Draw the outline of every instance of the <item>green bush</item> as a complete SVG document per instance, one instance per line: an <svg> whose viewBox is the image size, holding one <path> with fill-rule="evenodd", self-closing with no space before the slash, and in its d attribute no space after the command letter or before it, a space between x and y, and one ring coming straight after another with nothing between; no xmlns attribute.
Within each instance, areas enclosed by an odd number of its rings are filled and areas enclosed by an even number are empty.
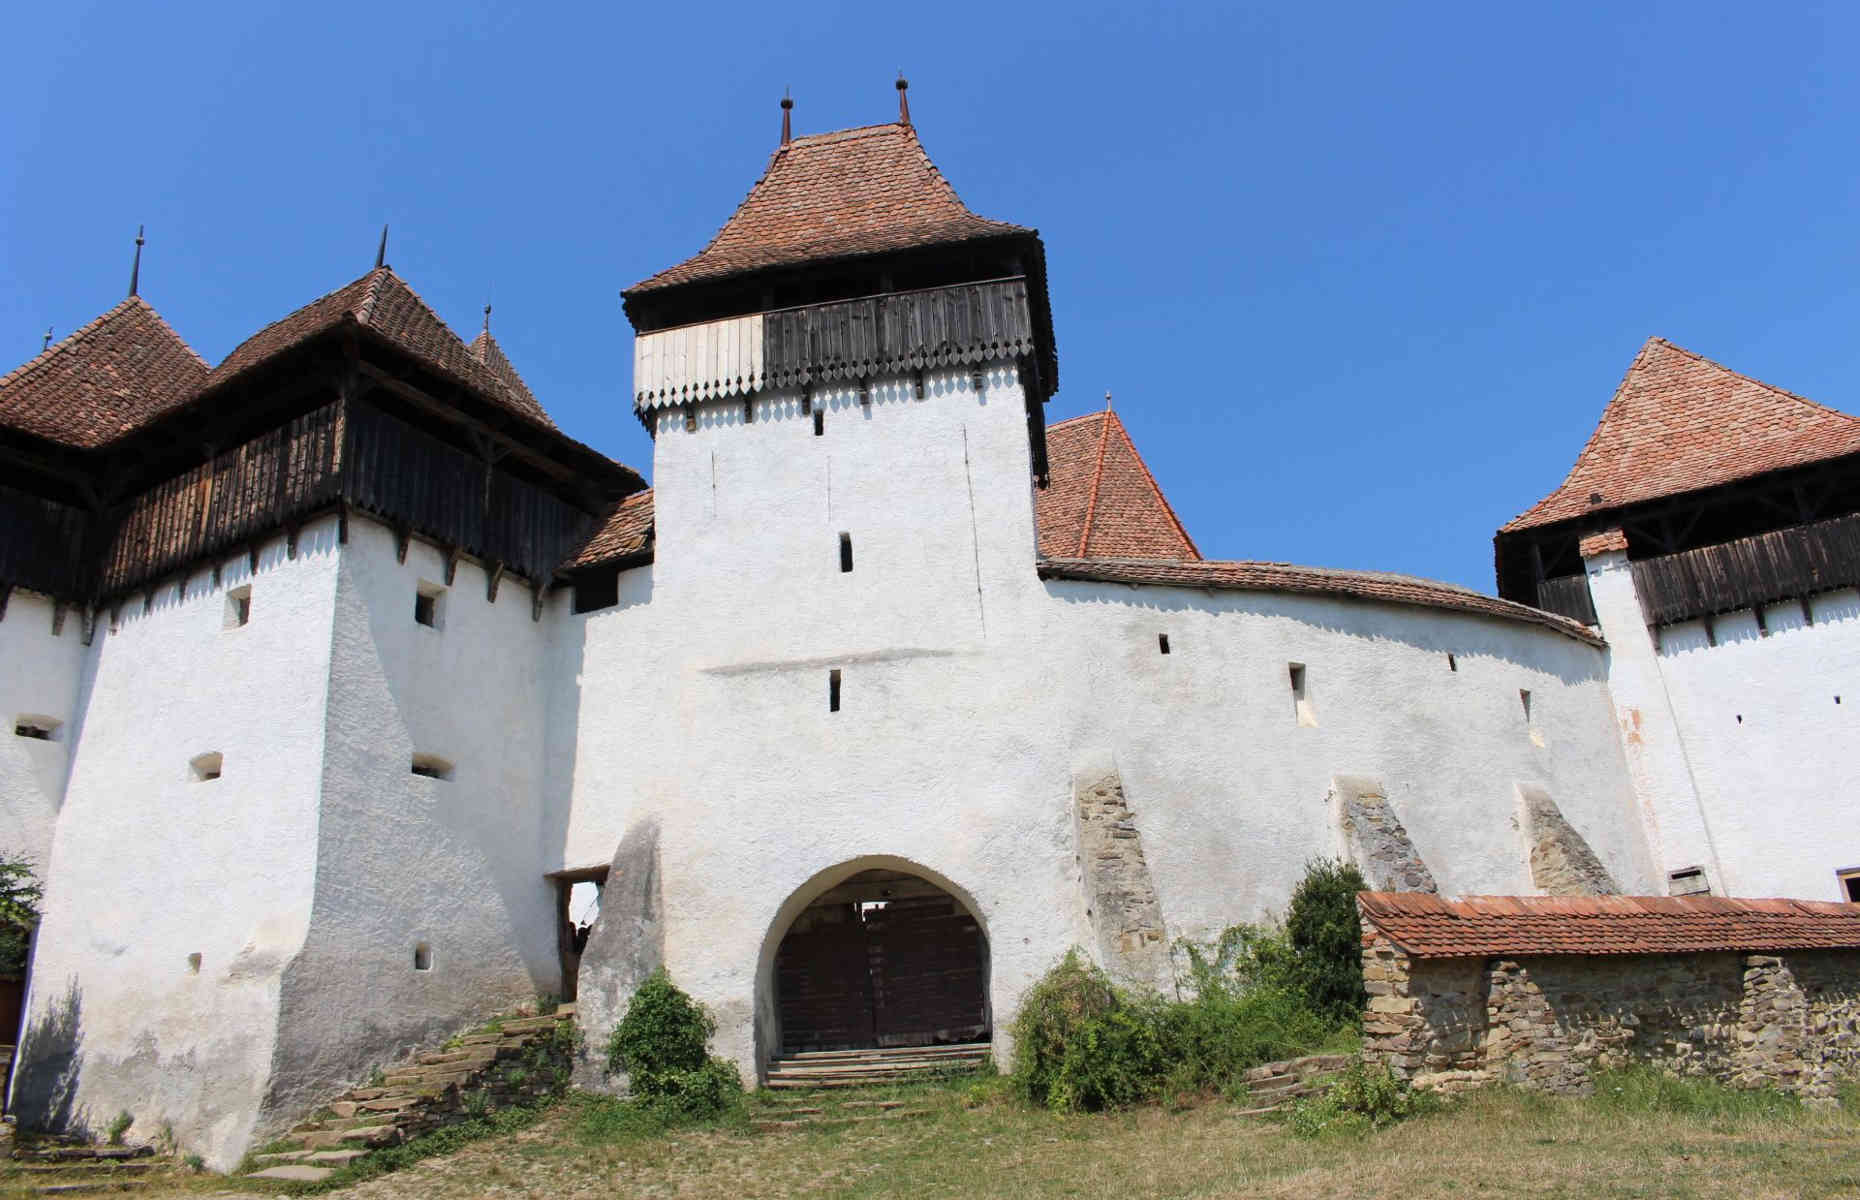
<svg viewBox="0 0 1860 1200"><path fill-rule="evenodd" d="M1062 1111L1088 1111L1124 1107L1150 1099L1159 1091L1171 1067L1161 1037L1160 1005L1126 1000L1117 1007L1081 1022L1068 1039L1045 1100L1049 1107Z"/></svg>
<svg viewBox="0 0 1860 1200"><path fill-rule="evenodd" d="M1013 1076L1024 1097L1036 1105L1048 1105L1071 1043L1084 1026L1121 1006L1125 1002L1102 969L1088 962L1075 947L1024 996L1012 1026L1014 1041Z"/></svg>
<svg viewBox="0 0 1860 1200"><path fill-rule="evenodd" d="M663 1127L704 1121L723 1116L741 1105L742 1085L734 1064L707 1055L708 1040L715 1030L714 1018L673 983L662 968L640 985L606 1049L609 1068L628 1073L635 1108L651 1113L634 1113L625 1123Z"/></svg>
<svg viewBox="0 0 1860 1200"><path fill-rule="evenodd" d="M37 923L42 892L31 860L0 853L0 973L17 974L25 970L31 929Z"/></svg>
<svg viewBox="0 0 1860 1200"><path fill-rule="evenodd" d="M1288 1126L1295 1135L1308 1138L1325 1134L1369 1132L1413 1115L1437 1109L1440 1101L1429 1093L1416 1092L1404 1082L1395 1078L1386 1067L1370 1068L1359 1062L1351 1066L1320 1097L1299 1101L1288 1114Z"/></svg>
<svg viewBox="0 0 1860 1200"><path fill-rule="evenodd" d="M1355 866L1334 860L1318 859L1308 863L1305 875L1292 894L1285 921L1287 939L1296 962L1297 977L1312 1006L1331 1022L1356 1022L1368 1002L1362 980L1360 919L1356 905L1356 894L1368 886Z"/></svg>

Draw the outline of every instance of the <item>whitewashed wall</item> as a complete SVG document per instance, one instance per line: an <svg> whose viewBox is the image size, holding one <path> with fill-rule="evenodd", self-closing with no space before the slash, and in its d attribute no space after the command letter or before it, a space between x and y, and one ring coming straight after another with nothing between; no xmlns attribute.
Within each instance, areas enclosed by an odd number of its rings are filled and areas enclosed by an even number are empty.
<svg viewBox="0 0 1860 1200"><path fill-rule="evenodd" d="M338 558L335 523L327 520L303 530L296 559L287 558L282 539L265 545L255 574L242 556L227 559L219 588L204 569L192 575L184 599L173 583L157 590L147 612L138 598L125 604L115 629L104 614L85 665L82 725L56 830L14 1101L23 1121L105 1128L123 1111L135 1116L130 1138L147 1141L169 1126L180 1143L222 1170L233 1165L250 1140L271 1074L282 974L303 942L310 919L331 628ZM226 628L226 590L250 584L251 622ZM221 779L195 781L189 759L213 750L224 755Z"/></svg>
<svg viewBox="0 0 1860 1200"><path fill-rule="evenodd" d="M464 561L446 588L442 554L417 540L399 563L390 530L355 517L336 581L314 907L309 938L286 976L274 1088L266 1120L286 1123L341 1086L360 1082L383 1061L559 987L554 899L543 845L545 631L531 616L531 593L520 580L505 578L492 604L483 568ZM436 628L415 622L415 599L422 585L443 589ZM431 779L411 774L414 754L434 754L453 765L450 779ZM430 947L431 968L415 970L415 946Z"/></svg>
<svg viewBox="0 0 1860 1200"><path fill-rule="evenodd" d="M758 395L747 423L740 400L660 416L656 429L656 565L627 578L622 606L574 618L557 637L557 672L572 678L579 730L561 860L568 865L605 861L632 819L661 817L667 968L720 1016L718 1047L753 1075L772 1044L768 968L789 916L808 897L860 865L913 866L952 885L983 921L991 943L991 999L998 1023L1010 1018L1021 994L1071 945L1091 946L1071 810L1074 772L1113 763L1122 771L1172 934L1204 934L1279 908L1311 856L1340 850L1328 793L1337 773L1378 777L1444 887L1464 891L1530 891L1524 841L1514 822L1518 781L1543 783L1626 888L1646 889L1652 865L1634 817L1597 649L1542 628L1425 610L1278 596L1038 581L1023 401L1011 370L995 367L978 395L963 371L932 375L922 401L904 380L875 382L869 408L849 388L815 395L825 414L820 437L794 394ZM1286 665L1304 662L1319 724L1295 723ZM1517 692L1531 688L1543 747L1531 741ZM828 712L828 672L842 670L842 711ZM839 533L852 535L854 571L840 572ZM1158 654L1157 633L1171 634L1172 655Z"/></svg>
<svg viewBox="0 0 1860 1200"><path fill-rule="evenodd" d="M42 877L48 864L56 818L62 801L70 755L80 728L80 688L84 656L81 615L69 610L55 635L53 602L37 594L15 591L8 601L5 618L0 620L0 853L30 858ZM58 722L51 742L15 736L17 722L28 715Z"/></svg>
<svg viewBox="0 0 1860 1200"><path fill-rule="evenodd" d="M1842 900L1836 870L1860 866L1860 818L1850 796L1852 763L1860 760L1860 595L1851 590L1813 597L1809 625L1796 601L1765 608L1765 637L1752 611L1715 617L1710 640L1702 621L1670 626L1659 630L1659 664L1679 726L1729 895ZM1669 861L1668 870L1695 864Z"/></svg>

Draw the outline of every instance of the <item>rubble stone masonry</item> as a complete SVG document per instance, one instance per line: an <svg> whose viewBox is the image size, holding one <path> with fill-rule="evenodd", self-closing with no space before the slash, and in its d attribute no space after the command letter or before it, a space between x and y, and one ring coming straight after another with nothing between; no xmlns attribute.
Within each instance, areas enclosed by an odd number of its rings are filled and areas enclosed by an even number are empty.
<svg viewBox="0 0 1860 1200"><path fill-rule="evenodd" d="M1363 962L1369 1005L1365 1018L1365 1056L1421 1087L1451 1091L1490 1082L1509 1082L1560 1093L1587 1093L1594 1071L1641 1063L1746 1087L1774 1086L1813 1099L1831 1098L1840 1082L1860 1075L1860 950L1810 950L1778 954L1700 953L1531 956L1515 958L1420 958L1408 954L1371 923L1365 922Z"/></svg>

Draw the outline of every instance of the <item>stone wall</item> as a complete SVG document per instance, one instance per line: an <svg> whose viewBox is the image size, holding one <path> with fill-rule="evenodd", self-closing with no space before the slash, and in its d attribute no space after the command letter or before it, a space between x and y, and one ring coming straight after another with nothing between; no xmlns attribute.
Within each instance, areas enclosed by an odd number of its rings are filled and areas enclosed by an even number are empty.
<svg viewBox="0 0 1860 1200"><path fill-rule="evenodd" d="M1773 1086L1812 1098L1831 1097L1839 1083L1860 1070L1860 951L1803 951L1777 955L1716 953L1420 959L1407 954L1372 925L1365 925L1364 970L1370 1001L1365 1020L1365 1056L1421 1087L1450 1090L1492 1082L1508 1082L1561 1093L1587 1093L1594 1071L1642 1063L1747 1087Z"/></svg>

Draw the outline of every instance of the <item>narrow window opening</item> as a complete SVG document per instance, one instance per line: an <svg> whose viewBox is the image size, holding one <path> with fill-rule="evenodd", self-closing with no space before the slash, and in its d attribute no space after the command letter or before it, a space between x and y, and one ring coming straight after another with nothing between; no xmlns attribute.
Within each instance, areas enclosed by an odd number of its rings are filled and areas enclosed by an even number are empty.
<svg viewBox="0 0 1860 1200"><path fill-rule="evenodd" d="M1305 727L1313 727L1317 725L1314 708L1307 687L1307 673L1305 665L1301 663L1289 663L1288 668L1289 678L1294 704L1294 714L1298 725Z"/></svg>
<svg viewBox="0 0 1860 1200"><path fill-rule="evenodd" d="M1860 868L1853 868L1836 873L1842 888L1844 900L1850 903L1860 903Z"/></svg>
<svg viewBox="0 0 1860 1200"><path fill-rule="evenodd" d="M862 407L870 407L872 402L871 388L869 380L861 379L859 386L859 402Z"/></svg>
<svg viewBox="0 0 1860 1200"><path fill-rule="evenodd" d="M14 733L20 737L44 741L55 741L60 722L48 717L32 715L21 715L16 720Z"/></svg>
<svg viewBox="0 0 1860 1200"><path fill-rule="evenodd" d="M573 612L579 614L616 606L618 602L618 567L597 569L575 579Z"/></svg>
<svg viewBox="0 0 1860 1200"><path fill-rule="evenodd" d="M743 424L749 424L754 422L754 403L752 399L745 399L743 406Z"/></svg>
<svg viewBox="0 0 1860 1200"><path fill-rule="evenodd" d="M212 781L221 778L223 766L223 755L219 752L207 752L190 759L190 769L194 780L198 782Z"/></svg>
<svg viewBox="0 0 1860 1200"><path fill-rule="evenodd" d="M415 971L430 971L432 963L431 947L426 943L422 942L415 945L413 955L413 963Z"/></svg>
<svg viewBox="0 0 1860 1200"><path fill-rule="evenodd" d="M1737 724L1741 725L1743 722L1743 718L1741 714L1736 714L1735 719Z"/></svg>
<svg viewBox="0 0 1860 1200"><path fill-rule="evenodd" d="M1450 672L1457 672L1457 661L1456 656L1452 653L1448 653L1446 657L1448 667Z"/></svg>
<svg viewBox="0 0 1860 1200"><path fill-rule="evenodd" d="M822 436L824 433L824 413L820 410L816 409L813 413L813 432L815 436Z"/></svg>
<svg viewBox="0 0 1860 1200"><path fill-rule="evenodd" d="M414 754L411 763L411 773L418 776L440 780L452 779L454 768L452 763L440 757L428 754Z"/></svg>
<svg viewBox="0 0 1860 1200"><path fill-rule="evenodd" d="M1167 633L1158 633L1158 646L1160 654L1167 655L1171 653L1170 641Z"/></svg>
<svg viewBox="0 0 1860 1200"><path fill-rule="evenodd" d="M1837 706L1841 704L1841 698L1839 694L1834 695L1834 702Z"/></svg>
<svg viewBox="0 0 1860 1200"><path fill-rule="evenodd" d="M249 584L237 588L229 589L226 595L226 610L224 620L224 628L231 629L243 627L249 623L251 610L251 588Z"/></svg>
<svg viewBox="0 0 1860 1200"><path fill-rule="evenodd" d="M840 572L849 574L853 569L853 558L851 538L849 532L840 532L839 537L839 556Z"/></svg>
<svg viewBox="0 0 1860 1200"><path fill-rule="evenodd" d="M1669 873L1669 894L1675 896L1710 895L1711 889L1702 867L1689 867Z"/></svg>
<svg viewBox="0 0 1860 1200"><path fill-rule="evenodd" d="M837 669L831 669L829 675L829 712L840 712L841 704L841 671Z"/></svg>
<svg viewBox="0 0 1860 1200"><path fill-rule="evenodd" d="M805 416L810 414L813 410L811 398L811 391L804 389L801 399L801 413Z"/></svg>
<svg viewBox="0 0 1860 1200"><path fill-rule="evenodd" d="M1539 747L1544 747L1546 743L1545 739L1534 719L1533 702L1532 693L1527 689L1520 689L1519 695L1528 737L1532 744Z"/></svg>
<svg viewBox="0 0 1860 1200"><path fill-rule="evenodd" d="M187 961L190 973L198 975L200 971L203 960L201 952L192 952L187 957Z"/></svg>
<svg viewBox="0 0 1860 1200"><path fill-rule="evenodd" d="M441 627L444 589L439 586L422 582L417 589L414 608L414 618L417 624L436 629Z"/></svg>

